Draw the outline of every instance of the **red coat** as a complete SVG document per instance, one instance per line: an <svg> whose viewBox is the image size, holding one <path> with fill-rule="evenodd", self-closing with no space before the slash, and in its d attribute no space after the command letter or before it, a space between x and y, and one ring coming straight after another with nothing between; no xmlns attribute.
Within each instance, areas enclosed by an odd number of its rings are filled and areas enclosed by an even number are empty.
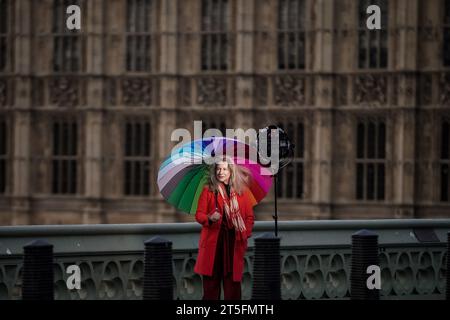
<svg viewBox="0 0 450 320"><path fill-rule="evenodd" d="M222 216L217 222L209 224L208 215L212 214L215 210L215 193L208 188L210 187L205 187L200 195L197 210L195 215L196 221L202 225L199 243L198 255L194 269L195 272L202 275L212 276L216 250L217 241L222 221ZM247 247L247 239L244 241L235 241L233 260L233 281L241 281L244 268L244 257ZM251 236L254 222L254 217L253 208L251 204L244 195L237 195L240 211L246 226L247 238ZM219 213L222 215L224 211L223 206L223 200L219 193L217 198Z"/></svg>

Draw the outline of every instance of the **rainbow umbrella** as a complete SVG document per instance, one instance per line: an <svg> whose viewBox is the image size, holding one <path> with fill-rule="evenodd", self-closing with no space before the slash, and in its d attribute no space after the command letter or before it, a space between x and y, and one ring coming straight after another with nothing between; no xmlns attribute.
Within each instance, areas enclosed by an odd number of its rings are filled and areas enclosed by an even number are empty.
<svg viewBox="0 0 450 320"><path fill-rule="evenodd" d="M168 202L181 211L191 214L195 214L197 207L200 195L209 178L209 167L213 162L215 157L222 155L226 155L233 159L235 164L246 167L251 174L250 182L245 193L246 196L253 206L260 202L270 190L272 183L272 176L270 171L258 163L256 159L257 153L256 149L238 140L222 137L212 137L193 141L185 144L176 149L164 160L159 169L157 182L159 190L162 195Z"/></svg>

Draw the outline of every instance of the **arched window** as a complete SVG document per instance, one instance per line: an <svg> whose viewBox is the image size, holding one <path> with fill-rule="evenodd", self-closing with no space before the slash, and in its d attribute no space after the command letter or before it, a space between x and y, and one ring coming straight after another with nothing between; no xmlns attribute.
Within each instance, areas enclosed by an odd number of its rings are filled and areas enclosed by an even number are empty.
<svg viewBox="0 0 450 320"><path fill-rule="evenodd" d="M124 194L127 196L145 196L150 194L150 184L151 178L150 174L151 156L151 126L149 121L138 119L127 119L125 125L124 140L124 144L123 148L124 152Z"/></svg>
<svg viewBox="0 0 450 320"><path fill-rule="evenodd" d="M10 61L13 57L12 52L13 46L12 44L11 31L13 23L12 22L12 17L13 7L14 1L8 0L0 0L0 72L8 71L9 68L12 68L12 62Z"/></svg>
<svg viewBox="0 0 450 320"><path fill-rule="evenodd" d="M154 32L153 28L156 19L154 6L156 4L151 0L127 0L126 7L126 70L129 72L148 72L152 71L153 49L154 49L153 42Z"/></svg>
<svg viewBox="0 0 450 320"><path fill-rule="evenodd" d="M70 119L58 119L53 122L52 127L53 144L52 147L52 193L57 194L76 194L78 191L78 139L78 125L76 120Z"/></svg>
<svg viewBox="0 0 450 320"><path fill-rule="evenodd" d="M278 68L282 70L285 69L304 69L305 67L305 0L280 0L278 10Z"/></svg>
<svg viewBox="0 0 450 320"><path fill-rule="evenodd" d="M280 171L277 177L279 186L277 190L278 197L288 199L302 199L305 197L304 176L305 155L304 148L305 136L304 123L300 121L295 123L290 121L283 123L278 123L278 126L286 132L292 142L295 146L293 160L284 168Z"/></svg>
<svg viewBox="0 0 450 320"><path fill-rule="evenodd" d="M358 53L359 51L358 60L358 64L360 69L383 68L387 68L388 59L388 5L387 0L359 0L358 10L359 14ZM367 13L367 8L371 5L376 5L380 7L381 11L381 29L379 30L375 29L371 30L367 28L367 20L369 16Z"/></svg>
<svg viewBox="0 0 450 320"><path fill-rule="evenodd" d="M356 178L356 200L385 200L385 195L386 141L386 125L384 121L372 119L368 120L363 119L358 122L357 127Z"/></svg>
<svg viewBox="0 0 450 320"><path fill-rule="evenodd" d="M229 37L228 33L229 17L229 0L202 0L201 17L201 70L227 70L229 66L228 58L229 54Z"/></svg>
<svg viewBox="0 0 450 320"><path fill-rule="evenodd" d="M443 62L444 66L450 66L450 0L445 0L444 7L444 14L443 35Z"/></svg>
<svg viewBox="0 0 450 320"><path fill-rule="evenodd" d="M76 29L72 30L68 30L66 23L69 16L66 11L70 5L76 5L80 7L82 20L86 15L86 0L54 0L53 5L53 19L52 23L53 41L53 71L59 73L82 72L85 68L85 42L82 33L83 27L80 31Z"/></svg>

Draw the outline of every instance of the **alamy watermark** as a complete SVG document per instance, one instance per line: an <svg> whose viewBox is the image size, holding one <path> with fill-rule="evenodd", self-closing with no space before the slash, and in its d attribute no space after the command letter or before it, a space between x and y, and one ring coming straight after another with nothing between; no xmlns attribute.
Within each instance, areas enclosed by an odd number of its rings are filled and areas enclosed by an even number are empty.
<svg viewBox="0 0 450 320"><path fill-rule="evenodd" d="M80 30L81 28L81 8L77 5L71 5L67 7L66 12L69 16L67 18L66 22L66 26L68 30Z"/></svg>
<svg viewBox="0 0 450 320"><path fill-rule="evenodd" d="M80 6L76 5L70 5L66 8L66 12L68 16L66 21L66 25L69 30L81 30L81 10ZM369 5L366 10L366 13L370 15L367 19L366 24L367 28L370 30L378 29L377 30L381 29L381 8L377 5Z"/></svg>
<svg viewBox="0 0 450 320"><path fill-rule="evenodd" d="M370 291L375 289L380 290L381 288L381 271L379 266L375 265L370 265L369 267L368 265L366 272L367 274L371 274L368 278L366 282L367 287Z"/></svg>
<svg viewBox="0 0 450 320"><path fill-rule="evenodd" d="M77 265L71 265L67 267L66 272L67 274L71 274L68 278L66 282L66 287L70 290L76 289L77 290L81 289L81 271L79 266Z"/></svg>
<svg viewBox="0 0 450 320"><path fill-rule="evenodd" d="M71 275L66 279L66 285L69 290L81 290L81 271L79 265L71 265L66 268L66 273ZM367 278L366 285L369 290L375 290L373 289L381 290L381 270L379 266L375 265L371 265L366 268L366 273L371 275Z"/></svg>
<svg viewBox="0 0 450 320"><path fill-rule="evenodd" d="M172 150L171 155L171 161L177 164L199 164L204 163L210 165L221 160L224 156L234 158L237 164L252 163L257 163L261 164L260 175L272 175L278 172L280 162L279 153L279 131L275 129L270 129L270 148L268 134L263 134L255 129L251 128L245 131L241 128L233 129L226 129L225 136L227 138L233 139L243 142L234 145L230 148L222 149L219 140L213 140L204 150L199 143L192 142L214 137L223 137L222 132L217 129L208 129L202 135L202 121L194 121L194 137L192 137L190 132L184 128L178 128L173 131L171 135L171 141L180 141ZM248 149L248 153L246 155L246 149Z"/></svg>
<svg viewBox="0 0 450 320"><path fill-rule="evenodd" d="M381 28L381 10L379 6L377 5L371 5L367 7L366 13L370 15L366 21L366 25L369 30L373 30L375 29L380 30Z"/></svg>

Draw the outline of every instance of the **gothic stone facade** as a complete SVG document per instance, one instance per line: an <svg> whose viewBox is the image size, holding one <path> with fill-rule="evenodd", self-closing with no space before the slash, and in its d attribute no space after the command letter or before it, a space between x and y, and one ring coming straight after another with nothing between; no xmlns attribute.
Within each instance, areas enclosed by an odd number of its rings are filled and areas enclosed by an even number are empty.
<svg viewBox="0 0 450 320"><path fill-rule="evenodd" d="M158 194L156 179L159 164L175 143L169 139L174 128L193 129L193 120L202 120L205 128L261 128L271 123L279 124L288 131L296 147L294 161L280 174L279 211L281 219L328 219L449 217L450 115L450 0L176 0L0 0L0 224L114 223L192 221L192 217L177 213ZM366 29L366 6L377 3L381 9L382 30ZM67 30L65 7L77 3L81 9L81 30ZM257 220L271 219L274 198L272 194L256 208Z"/></svg>

